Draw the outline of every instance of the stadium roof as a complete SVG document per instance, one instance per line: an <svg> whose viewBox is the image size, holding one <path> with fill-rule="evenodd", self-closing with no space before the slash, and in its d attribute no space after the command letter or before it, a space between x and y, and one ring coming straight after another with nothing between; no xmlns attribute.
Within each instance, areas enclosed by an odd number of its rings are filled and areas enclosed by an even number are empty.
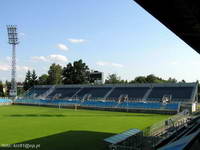
<svg viewBox="0 0 200 150"><path fill-rule="evenodd" d="M198 0L134 0L162 23L190 46L199 53L200 53L200 1Z"/></svg>
<svg viewBox="0 0 200 150"><path fill-rule="evenodd" d="M139 129L131 129L129 130L124 132L120 134L115 135L105 139L103 140L105 141L112 144L117 144L124 141L130 137L137 134L141 132Z"/></svg>
<svg viewBox="0 0 200 150"><path fill-rule="evenodd" d="M98 84L100 85L92 84L75 84L59 85L36 85L33 87L38 88L49 88L53 86L57 88L65 88L69 87L70 88L75 87L73 88L82 87L96 87L94 88L99 87L197 87L198 85L197 81L192 83L141 83L125 84Z"/></svg>

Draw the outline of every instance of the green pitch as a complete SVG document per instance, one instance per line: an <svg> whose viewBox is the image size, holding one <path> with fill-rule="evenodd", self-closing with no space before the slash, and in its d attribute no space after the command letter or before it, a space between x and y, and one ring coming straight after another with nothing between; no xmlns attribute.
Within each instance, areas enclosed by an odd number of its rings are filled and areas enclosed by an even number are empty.
<svg viewBox="0 0 200 150"><path fill-rule="evenodd" d="M25 106L0 106L0 150L9 149L4 147L6 143L7 144L23 143L24 144L34 144L38 146L40 150L101 150L105 149L105 144L103 143L103 139L118 133L122 132L131 128L137 128L142 129L168 117L168 115L148 114L137 113L115 112L103 111L83 110L63 109L43 107ZM18 148L9 148L11 149L18 150ZM28 149L34 149L33 147Z"/></svg>

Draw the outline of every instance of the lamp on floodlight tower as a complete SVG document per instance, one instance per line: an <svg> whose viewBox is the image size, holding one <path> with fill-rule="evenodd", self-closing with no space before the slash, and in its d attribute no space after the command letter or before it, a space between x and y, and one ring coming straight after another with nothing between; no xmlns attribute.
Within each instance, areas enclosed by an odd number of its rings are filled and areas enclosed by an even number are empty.
<svg viewBox="0 0 200 150"><path fill-rule="evenodd" d="M9 95L12 97L16 97L17 95L17 90L16 75L16 45L19 44L17 33L17 27L14 25L9 25L7 26L8 38L8 43L12 45L12 65L11 69L12 67L11 74L11 87Z"/></svg>

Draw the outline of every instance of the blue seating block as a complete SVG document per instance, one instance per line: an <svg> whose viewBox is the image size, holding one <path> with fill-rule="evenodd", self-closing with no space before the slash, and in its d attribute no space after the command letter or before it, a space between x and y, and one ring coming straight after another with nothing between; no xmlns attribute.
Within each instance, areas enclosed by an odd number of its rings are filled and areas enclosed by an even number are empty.
<svg viewBox="0 0 200 150"><path fill-rule="evenodd" d="M133 108L142 109L160 109L173 110L177 110L179 106L178 103L173 103L165 104L157 102L158 103L142 102L123 102L119 103L114 101L86 101L82 102L79 100L39 100L23 99L19 99L15 101L18 103L35 104L44 104L63 105L72 105L79 104L82 106L98 107L107 108L116 108L135 109ZM0 101L1 103L1 98Z"/></svg>

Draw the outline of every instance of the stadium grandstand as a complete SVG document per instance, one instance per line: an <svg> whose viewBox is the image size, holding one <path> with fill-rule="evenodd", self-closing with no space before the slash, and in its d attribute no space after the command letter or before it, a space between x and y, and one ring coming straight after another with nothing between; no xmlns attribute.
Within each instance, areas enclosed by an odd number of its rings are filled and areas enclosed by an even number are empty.
<svg viewBox="0 0 200 150"><path fill-rule="evenodd" d="M141 132L139 131L131 133L130 132L128 138L127 136L115 135L115 137L111 137L104 140L109 143L110 149L142 149L177 150L194 150L199 149L200 121L200 117L199 113L194 114L190 116L186 117L187 111L183 110L178 114L167 120L159 124L156 124L149 128L147 134L145 133L142 135L146 135L145 138L142 138L143 142L139 141L135 143L129 141L137 134ZM164 0L160 1L150 0L134 0L157 19L167 27L185 42L189 45L196 51L200 53L199 37L200 35L200 2L196 0ZM161 99L163 96L163 100L171 99L171 101L178 101L181 99L183 105L186 106L188 105L186 97L190 96L188 87L183 90L177 90L176 88L162 87L164 88L157 87L152 90L147 96L147 100L153 100L156 98ZM195 104L192 104L190 109L195 110ZM168 93L164 99L163 94ZM173 91L169 92L171 88ZM194 100L195 102L195 97L190 103ZM175 94L176 96L172 96ZM181 93L181 97L179 96ZM196 98L196 102L198 101ZM171 93L176 92L173 94Z"/></svg>
<svg viewBox="0 0 200 150"><path fill-rule="evenodd" d="M172 113L171 114L177 113L187 108L191 112L196 111L197 97L197 91L198 83L166 83L164 84L142 84L102 85L39 85L35 86L29 90L22 96L13 103L17 104L48 105L52 105L64 107L73 106L77 105L82 108L99 109L105 109L125 111L136 112L134 111L141 112Z"/></svg>
<svg viewBox="0 0 200 150"><path fill-rule="evenodd" d="M14 135L12 143L23 142L38 143L39 140L45 146L45 150L55 146L57 150L61 144L72 143L75 141L75 145L80 145L81 149L86 149L85 142L89 141L88 145L93 144L91 138L95 139L99 131L109 133L113 133L116 135L100 133L104 135L95 140L102 140L109 150L194 150L199 149L200 141L200 113L197 109L198 99L198 82L194 83L164 83L118 84L104 84L102 78L104 73L93 71L93 77L99 80L92 80L94 84L82 85L35 85L23 94L11 100L7 98L0 98L0 105L16 105L14 106L3 106L2 112L9 110L0 116L2 120L5 119L4 123L1 123L3 131L8 128L10 132L5 132L3 138L8 141L11 139L6 134ZM200 2L196 0L162 0L158 1L152 0L133 0L136 2L182 39L196 51L200 54L200 6ZM118 130L101 130L101 128L109 128L102 119L94 125L96 118L106 116L105 122L111 119L106 115L113 115L113 119L120 118L121 124L128 124L127 122L132 120L138 128L132 128L132 126L126 131L118 133ZM147 120L146 118L141 124L136 123L142 115L153 120L153 115L166 116L168 117L148 126L139 129L140 125L144 125ZM94 111L73 111L73 109L80 109L107 110L105 114L99 113L104 111L96 111L96 116ZM125 112L136 112L149 113L140 115L136 114L128 116ZM93 136L85 134L86 129L97 132ZM121 131L120 124L114 121L110 128L119 127ZM117 117L113 114L106 114L106 113L123 113L125 114L123 119L121 114ZM94 124L92 128L85 128L89 119L91 121L87 124ZM79 128L85 132L71 134ZM32 136L25 134L29 131L37 132ZM52 132L47 132L48 129L56 132L55 137ZM64 112L61 108L72 108ZM71 126L78 128L69 128L68 124L73 122ZM20 134L21 128L24 128L24 133ZM29 107L30 106L47 106L48 107ZM126 122L123 120L125 118L131 119ZM10 112L11 107L16 110ZM80 139L81 135L86 141ZM60 109L50 108L46 108L49 107L55 107ZM17 111L23 109L23 111L18 113ZM134 121L134 115L138 117ZM47 121L44 125L41 121ZM67 135L65 130L70 131ZM100 144L94 147L101 147ZM121 111L119 112L109 112L111 111ZM62 128L64 133L60 133ZM86 122L77 122L82 120ZM39 131L40 127L44 127ZM38 134L41 132L46 134ZM19 140L15 140L16 136ZM81 140L82 144L78 144ZM0 149L3 147L0 144ZM81 113L85 113L83 116ZM53 124L55 121L57 124Z"/></svg>
<svg viewBox="0 0 200 150"><path fill-rule="evenodd" d="M103 85L99 86L81 85L53 86L36 86L31 89L24 95L15 101L15 104L50 105L75 106L98 109L99 108L115 110L113 109L121 110L134 111L143 110L152 112L156 110L156 112L172 112L177 114L168 119L157 123L149 127L142 131L137 129L131 129L122 133L109 137L103 140L107 143L110 150L114 150L145 149L149 150L153 149L166 150L194 150L199 149L200 120L200 116L198 112L189 116L189 112L195 112L198 101L197 92L198 94L198 83L181 83L179 84L142 84L120 85ZM135 0L136 2L162 23L196 51L200 53L199 37L200 33L199 1L195 0L194 1L188 0L164 0L160 1L150 0Z"/></svg>

